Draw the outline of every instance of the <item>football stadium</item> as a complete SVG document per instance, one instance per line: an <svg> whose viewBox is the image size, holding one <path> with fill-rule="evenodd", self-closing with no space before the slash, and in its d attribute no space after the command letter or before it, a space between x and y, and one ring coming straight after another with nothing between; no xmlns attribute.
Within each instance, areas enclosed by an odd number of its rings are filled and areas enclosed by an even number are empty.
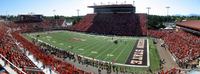
<svg viewBox="0 0 200 74"><path fill-rule="evenodd" d="M0 74L199 74L200 72L200 17L198 16L187 17L175 16L168 16L170 15L163 16L149 15L149 12L150 7L147 7L148 13L136 13L136 7L133 0L133 3L127 3L125 2L121 4L117 3L112 4L88 5L88 8L93 9L93 13L89 13L82 16L79 15L79 10L77 10L78 14L77 16L68 17L60 16L45 16L42 14L20 14L14 17L0 16L0 66L1 67ZM165 27L160 26L162 23Z"/></svg>

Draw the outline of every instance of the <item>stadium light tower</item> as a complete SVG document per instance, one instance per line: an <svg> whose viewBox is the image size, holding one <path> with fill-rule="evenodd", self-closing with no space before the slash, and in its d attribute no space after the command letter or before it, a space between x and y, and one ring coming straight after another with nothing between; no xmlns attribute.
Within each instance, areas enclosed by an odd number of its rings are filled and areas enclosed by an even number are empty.
<svg viewBox="0 0 200 74"><path fill-rule="evenodd" d="M168 6L166 7L167 11L167 17L169 14L169 8L171 7Z"/></svg>
<svg viewBox="0 0 200 74"><path fill-rule="evenodd" d="M96 6L96 3L93 3L94 6Z"/></svg>
<svg viewBox="0 0 200 74"><path fill-rule="evenodd" d="M6 22L8 19L8 12L7 10L5 16L6 14Z"/></svg>
<svg viewBox="0 0 200 74"><path fill-rule="evenodd" d="M79 11L81 10L77 9L77 15L79 18Z"/></svg>
<svg viewBox="0 0 200 74"><path fill-rule="evenodd" d="M135 1L133 0L133 6L135 6Z"/></svg>
<svg viewBox="0 0 200 74"><path fill-rule="evenodd" d="M53 12L54 17L56 14L55 15L56 10L54 10L56 9L52 10Z"/></svg>
<svg viewBox="0 0 200 74"><path fill-rule="evenodd" d="M149 16L149 12L151 8L152 7L147 7L147 13Z"/></svg>
<svg viewBox="0 0 200 74"><path fill-rule="evenodd" d="M108 5L110 5L110 2L108 2Z"/></svg>
<svg viewBox="0 0 200 74"><path fill-rule="evenodd" d="M126 4L126 1L124 1L124 4Z"/></svg>

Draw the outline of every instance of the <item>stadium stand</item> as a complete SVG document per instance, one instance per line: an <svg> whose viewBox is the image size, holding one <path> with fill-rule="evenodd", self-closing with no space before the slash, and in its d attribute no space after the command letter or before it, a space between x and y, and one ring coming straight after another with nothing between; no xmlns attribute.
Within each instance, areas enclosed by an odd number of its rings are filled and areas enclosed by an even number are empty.
<svg viewBox="0 0 200 74"><path fill-rule="evenodd" d="M23 47L33 54L33 55L41 61L44 63L42 64L44 64L51 67L53 71L54 70L56 71L60 74L73 74L73 72L78 72L78 74L91 74L88 72L86 72L79 69L68 63L61 60L57 59L51 55L47 55L43 53L43 52L38 49L41 49L37 46L33 44L24 38L18 33L17 32L13 32L12 34L17 40L18 41L23 45Z"/></svg>
<svg viewBox="0 0 200 74"><path fill-rule="evenodd" d="M193 29L200 31L200 21L198 20L186 20L184 21L178 22L176 23L178 26L185 27Z"/></svg>
<svg viewBox="0 0 200 74"><path fill-rule="evenodd" d="M138 13L140 24L141 29L142 33L142 35L145 35L146 37L147 33L147 25L146 27L147 19L147 15L141 14Z"/></svg>
<svg viewBox="0 0 200 74"><path fill-rule="evenodd" d="M2 49L0 49L0 54L1 54L12 63L16 66L20 68L22 68L23 71L27 73L31 73L44 74L40 69L40 71L26 70L28 68L38 69L36 65L32 63L33 62L29 60L17 46L16 43L10 34L10 29L2 25L1 24L1 29L0 27L1 33L0 32L1 36L0 43L2 44L0 45ZM22 73L18 70L15 69L14 70L18 72L16 73Z"/></svg>
<svg viewBox="0 0 200 74"><path fill-rule="evenodd" d="M89 14L84 17L80 22L73 27L73 30L78 31L86 32L91 33L103 34L108 35L117 35L132 36L130 35L141 36L146 35L147 30L146 29L146 22L142 22L147 19L145 14L141 14L125 13L99 13L97 14Z"/></svg>
<svg viewBox="0 0 200 74"><path fill-rule="evenodd" d="M53 69L51 70L55 70L60 74L74 74L72 73L81 74L91 74L87 72L86 72L74 67L74 66L68 63L55 58L53 56L44 54L42 53L43 52L37 49L41 49L40 48L36 46L21 36L18 31L13 31L12 29L5 26L2 26L6 24L5 23L1 23L0 28L0 39L1 45L0 45L2 49L0 50L0 54L1 54L12 63L23 70L24 72L28 74L32 73L37 74L45 74L30 60L29 59L25 54L26 50L27 51L31 52L34 56L35 57L40 60L46 65L51 67ZM20 74L24 74L22 72L17 69L14 68L15 71ZM30 31L26 29L27 27L20 32L23 32ZM25 51L19 49L21 48L18 47L23 47ZM36 23L28 23L28 24L32 25L33 24L38 24ZM12 23L12 28L14 25L14 28L16 24ZM34 30L30 29L31 32L34 32ZM29 28L33 27L34 26L29 26ZM25 23L23 24L24 26L25 24ZM22 27L21 24L20 26ZM27 26L27 22L26 24ZM18 23L17 25L19 25Z"/></svg>
<svg viewBox="0 0 200 74"><path fill-rule="evenodd" d="M172 69L164 71L165 70L161 70L160 72L157 73L160 74L185 74L185 72L180 70L181 69L172 68Z"/></svg>
<svg viewBox="0 0 200 74"><path fill-rule="evenodd" d="M77 23L78 24L74 26L71 28L81 32L87 31L87 30L92 24L94 18L96 14L87 14L83 19L82 21L81 19L81 21Z"/></svg>
<svg viewBox="0 0 200 74"><path fill-rule="evenodd" d="M195 34L200 35L200 21L198 20L183 20L185 21L177 22L176 24L178 29L179 28L180 28L188 32Z"/></svg>
<svg viewBox="0 0 200 74"><path fill-rule="evenodd" d="M178 31L172 30L158 30L160 31L153 30L149 30L148 33L150 36L163 39L165 42L166 48L168 48L170 52L171 52L173 56L175 56L178 63L180 67L187 68L188 66L188 64L187 63L198 58L200 55L200 50L199 52L200 44L200 38L197 36L192 34L179 29Z"/></svg>
<svg viewBox="0 0 200 74"><path fill-rule="evenodd" d="M112 5L101 5L87 6L90 8L94 8L94 12L93 14L89 14L84 17L81 21L73 26L72 30L77 31L89 33L99 34L108 35L112 35L129 36L146 36L147 30L146 24L147 22L146 14L139 13L135 13L135 6L134 6L131 4L116 4Z"/></svg>
<svg viewBox="0 0 200 74"><path fill-rule="evenodd" d="M86 58L82 58L82 56L76 55L66 51L66 52L52 48L53 47L45 48L49 45L38 45L31 42L24 38L20 33L27 32L31 32L46 31L53 30L62 29L61 25L63 24L64 20L62 19L52 19L48 20L41 20L34 22L27 20L26 22L20 21L22 22L12 22L0 23L0 53L4 58L0 57L5 61L11 63L16 67L13 68L17 73L22 74L24 72L28 74L44 74L44 72L35 65L25 54L26 51L29 51L36 59L41 61L46 67L50 67L54 71L55 71L59 74L91 74L93 73L82 70L67 62L62 59L67 58L74 60L76 60L80 63L88 65L93 66L102 70L107 70L108 74L112 71L120 71L121 73L125 73L127 68L125 67L121 67L111 66L111 64L92 60ZM180 67L187 68L188 63L200 57L200 50L199 52L200 44L200 37L197 36L179 29L177 31L173 30L147 30L146 24L147 20L147 14L142 14L128 13L108 13L88 14L79 22L72 27L71 30L83 32L107 35L112 35L135 36L146 36L148 31L148 35L154 37L163 39L165 41L164 46L166 48L170 51L177 61ZM182 72L178 69L173 68L173 69L165 71L161 71L157 74L178 74ZM188 27L189 26L181 25L180 26ZM198 30L200 30L195 27L191 27ZM145 45L142 42L141 45ZM145 46L141 46L142 49ZM23 70L19 70L19 68Z"/></svg>
<svg viewBox="0 0 200 74"><path fill-rule="evenodd" d="M63 29L65 28L61 27L62 23L63 25L64 19L55 19L57 20L53 19L47 19L49 20L44 20L40 22L13 22L3 23L3 24L8 26L9 27L13 30L23 32L34 32L43 31L56 30Z"/></svg>

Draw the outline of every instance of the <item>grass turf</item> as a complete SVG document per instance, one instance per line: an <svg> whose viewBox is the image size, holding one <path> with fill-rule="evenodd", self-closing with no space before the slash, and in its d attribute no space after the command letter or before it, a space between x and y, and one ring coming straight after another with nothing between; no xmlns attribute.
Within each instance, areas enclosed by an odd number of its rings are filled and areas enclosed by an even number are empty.
<svg viewBox="0 0 200 74"><path fill-rule="evenodd" d="M33 34L25 35L29 37L35 37L35 39L37 35L39 35L38 39L42 41L46 42L59 48L79 54L84 56L93 58L98 59L104 61L108 61L110 62L115 61L116 63L120 63L124 64L126 61L129 55L133 48L133 46L135 43L137 39L138 38L128 37L117 37L93 35L86 34L80 33L76 33L67 31L64 31L60 32L42 33ZM117 40L117 43L114 43L115 40Z"/></svg>
<svg viewBox="0 0 200 74"><path fill-rule="evenodd" d="M29 37L34 37L35 39L37 35L41 35L38 38L38 39L48 43L55 46L63 49L69 51L85 56L89 57L94 58L105 61L111 61L115 60L116 63L120 63L124 64L126 61L136 42L139 38L137 37L124 37L116 36L118 37L108 36L104 36L94 35L79 33L72 32L66 31L60 31L62 32L58 32L40 33L28 34L24 34L26 38L30 40L31 38ZM137 68L132 67L128 67L127 71L128 70L130 72L141 72L148 71L148 69L150 68L152 71L156 71L159 70L159 56L155 46L151 38L149 38L149 50L150 62L150 66L149 68ZM118 40L118 43L116 44L112 41L117 40Z"/></svg>

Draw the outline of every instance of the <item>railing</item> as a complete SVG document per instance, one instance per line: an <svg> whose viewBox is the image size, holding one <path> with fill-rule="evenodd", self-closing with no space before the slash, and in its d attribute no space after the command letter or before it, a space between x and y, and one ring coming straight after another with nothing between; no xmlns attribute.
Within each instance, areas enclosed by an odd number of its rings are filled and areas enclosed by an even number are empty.
<svg viewBox="0 0 200 74"><path fill-rule="evenodd" d="M22 74L26 74L26 73L16 66L8 60L1 54L0 53L0 57L12 66L11 68L13 69L14 66L15 69L13 70L17 70L18 73Z"/></svg>

